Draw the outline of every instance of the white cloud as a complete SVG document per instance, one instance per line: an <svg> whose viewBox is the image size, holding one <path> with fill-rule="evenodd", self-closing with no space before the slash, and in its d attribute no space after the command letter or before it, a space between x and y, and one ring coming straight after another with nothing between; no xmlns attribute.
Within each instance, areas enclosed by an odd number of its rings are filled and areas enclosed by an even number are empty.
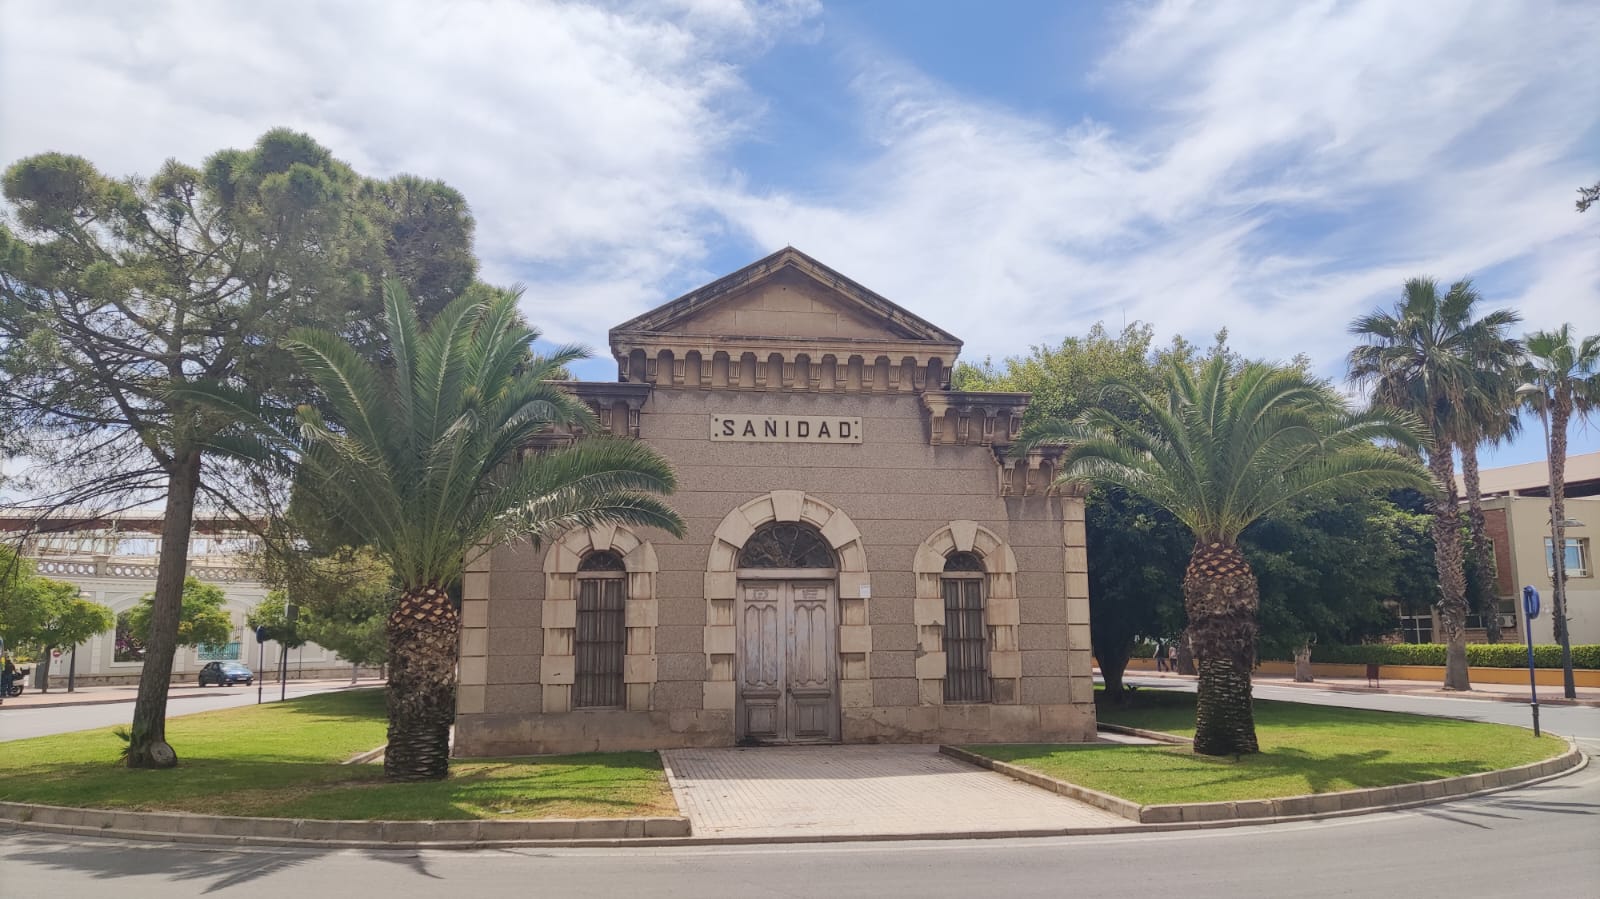
<svg viewBox="0 0 1600 899"><path fill-rule="evenodd" d="M1572 188L1593 179L1593 130L1600 121L1600 83L1586 70L1600 22L1583 4L1457 3L1443 16L1438 6L1369 2L1302 4L1275 18L1256 3L1166 3L1126 10L1124 38L1095 65L1089 83L1102 94L1140 110L1136 130L1089 123L1067 128L980 105L945 85L892 63L870 66L857 81L867 131L882 147L853 180L821 199L782 193L729 198L729 214L765 245L793 242L968 339L968 354L1003 353L1083 330L1095 320L1144 319L1199 340L1226 325L1243 352L1282 359L1307 351L1328 375L1338 373L1350 318L1395 296L1405 277L1430 273L1447 280L1516 263L1538 285L1573 277L1560 304L1529 305L1529 321L1548 313L1600 329L1600 290L1591 261L1599 225L1572 212ZM1491 294L1498 305L1520 298Z"/></svg>
<svg viewBox="0 0 1600 899"><path fill-rule="evenodd" d="M1256 2L1131 5L1118 11L1118 40L1099 59L1060 62L1114 112L1071 125L986 104L900 62L882 45L819 57L852 68L851 104L860 130L838 143L869 148L852 168L830 159L826 180L796 159L797 183L821 182L814 193L751 178L737 169L738 148L759 138L768 100L749 88L741 67L780 40L818 40L824 20L814 0L640 0L593 6L549 2L153 3L0 1L0 162L52 148L85 154L109 173L151 172L167 155L195 161L219 147L245 145L274 124L305 129L368 174L412 171L450 181L473 202L486 277L527 283L530 314L554 338L604 346L605 328L720 272L705 270L714 249L748 248L751 258L790 242L967 339L969 357L1006 353L1126 317L1201 340L1226 324L1245 353L1283 358L1304 350L1334 374L1350 317L1394 296L1409 275L1513 274L1521 281L1490 298L1522 306L1531 323L1571 320L1589 332L1600 328L1600 216L1572 212L1573 188L1593 181L1600 84L1588 70L1600 23L1584 3L1313 3L1269 9Z"/></svg>
<svg viewBox="0 0 1600 899"><path fill-rule="evenodd" d="M58 148L86 156L110 174L150 173L167 155L196 162L218 148L247 145L269 126L284 125L307 131L366 174L383 175L407 171L442 178L465 193L478 219L478 247L487 277L502 282L525 281L533 314L553 339L597 341L597 324L619 321L636 312L656 284L700 262L719 225L706 199L724 180L725 153L760 106L740 80L737 64L816 12L811 0L685 0L600 7L544 2L370 0L359 3L7 3L0 47L0 161Z"/></svg>

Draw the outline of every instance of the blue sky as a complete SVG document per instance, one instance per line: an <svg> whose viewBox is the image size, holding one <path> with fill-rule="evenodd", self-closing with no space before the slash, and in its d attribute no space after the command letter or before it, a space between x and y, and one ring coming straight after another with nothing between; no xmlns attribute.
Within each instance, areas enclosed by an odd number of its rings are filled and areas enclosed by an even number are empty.
<svg viewBox="0 0 1600 899"><path fill-rule="evenodd" d="M169 155L193 161L281 124L306 130L367 174L418 173L452 182L473 204L486 277L527 286L526 311L552 340L585 342L603 355L580 370L589 379L615 376L604 349L606 328L790 243L966 339L965 359L999 358L1126 318L1204 343L1223 326L1243 354L1280 360L1305 352L1322 375L1340 378L1351 317L1394 300L1407 276L1474 277L1490 305L1517 308L1531 329L1570 321L1583 333L1600 332L1600 211L1574 212L1575 188L1600 178L1600 81L1592 69L1600 12L1591 2L1133 2L1129 3L665 0L597 4L372 0L334 4L0 0L0 162L48 149L80 153L112 173L148 173ZM1488 464L1540 458L1538 427ZM1573 452L1600 450L1600 431L1575 433Z"/></svg>

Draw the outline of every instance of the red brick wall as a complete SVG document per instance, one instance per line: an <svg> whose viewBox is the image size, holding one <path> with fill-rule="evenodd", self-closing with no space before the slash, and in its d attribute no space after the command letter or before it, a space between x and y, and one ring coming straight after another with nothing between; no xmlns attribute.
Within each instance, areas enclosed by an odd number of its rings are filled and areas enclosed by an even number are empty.
<svg viewBox="0 0 1600 899"><path fill-rule="evenodd" d="M1485 530L1493 545L1497 575L1496 582L1496 595L1500 597L1512 596L1517 591L1513 581L1512 549L1506 522L1507 509L1485 509Z"/></svg>

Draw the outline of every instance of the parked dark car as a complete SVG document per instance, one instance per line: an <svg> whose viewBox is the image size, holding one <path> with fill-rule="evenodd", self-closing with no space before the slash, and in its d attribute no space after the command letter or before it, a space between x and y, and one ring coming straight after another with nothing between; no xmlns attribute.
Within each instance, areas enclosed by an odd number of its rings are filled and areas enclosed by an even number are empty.
<svg viewBox="0 0 1600 899"><path fill-rule="evenodd" d="M250 668L238 662L210 662L203 667L199 674L199 686L204 687L214 683L219 686L241 684L248 686L253 683L254 674Z"/></svg>

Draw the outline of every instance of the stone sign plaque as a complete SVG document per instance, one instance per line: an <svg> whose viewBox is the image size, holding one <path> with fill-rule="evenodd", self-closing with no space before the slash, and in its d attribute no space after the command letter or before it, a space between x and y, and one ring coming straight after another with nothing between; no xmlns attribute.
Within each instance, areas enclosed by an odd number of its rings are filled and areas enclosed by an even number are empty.
<svg viewBox="0 0 1600 899"><path fill-rule="evenodd" d="M862 444L862 420L858 417L768 415L752 414L711 414L710 419L710 437L714 441Z"/></svg>

